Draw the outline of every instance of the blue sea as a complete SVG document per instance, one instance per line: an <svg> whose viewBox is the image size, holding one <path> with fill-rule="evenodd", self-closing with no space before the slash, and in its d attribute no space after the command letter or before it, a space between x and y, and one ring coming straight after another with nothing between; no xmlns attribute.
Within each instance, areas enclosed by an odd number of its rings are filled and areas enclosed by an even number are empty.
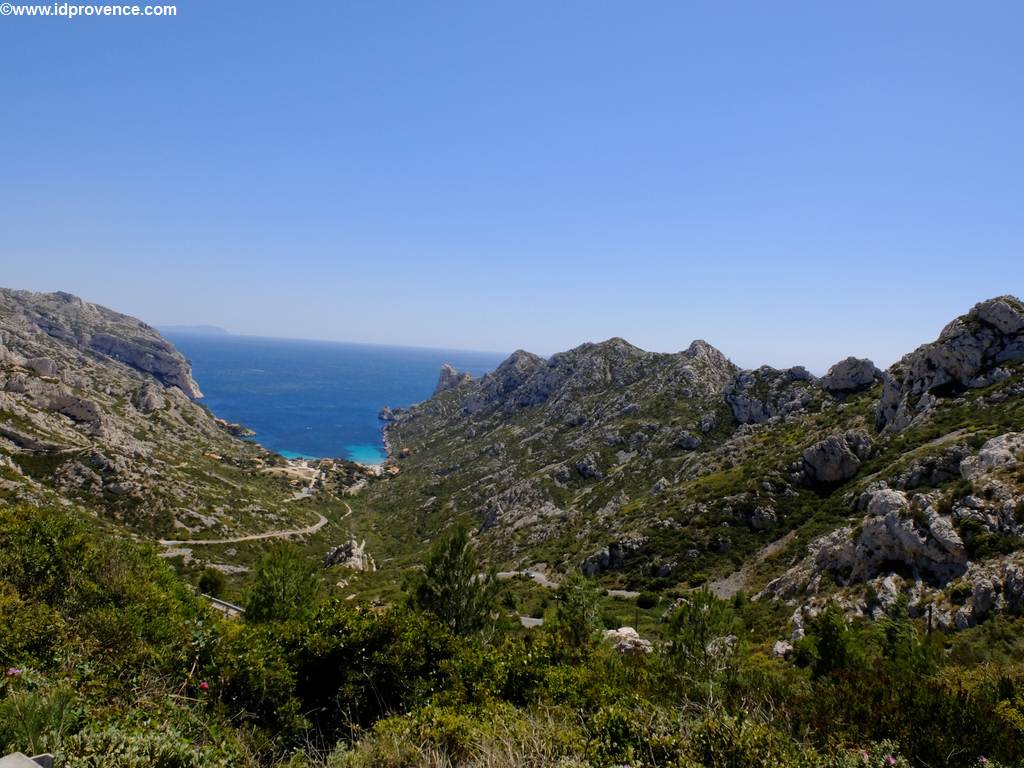
<svg viewBox="0 0 1024 768"><path fill-rule="evenodd" d="M193 363L193 374L205 396L202 401L220 418L245 425L257 433L253 439L269 449L290 458L342 457L365 463L381 462L385 457L378 411L384 406L407 406L430 397L436 384L440 367L445 362L476 376L494 369L505 356L499 353L397 347L242 336L196 334L167 331L163 334Z"/></svg>

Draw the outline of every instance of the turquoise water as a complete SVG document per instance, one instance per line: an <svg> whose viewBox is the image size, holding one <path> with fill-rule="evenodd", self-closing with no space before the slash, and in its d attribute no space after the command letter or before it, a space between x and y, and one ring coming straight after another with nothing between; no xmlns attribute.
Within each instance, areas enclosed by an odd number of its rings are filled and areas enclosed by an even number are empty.
<svg viewBox="0 0 1024 768"><path fill-rule="evenodd" d="M378 412L384 406L407 406L427 398L433 391L442 362L478 375L493 369L504 358L503 354L264 338L243 336L189 334L169 331L164 334L192 362L194 375L206 397L201 401L219 417L245 425L256 432L255 441L289 458L341 457L365 463L378 463L385 458Z"/></svg>

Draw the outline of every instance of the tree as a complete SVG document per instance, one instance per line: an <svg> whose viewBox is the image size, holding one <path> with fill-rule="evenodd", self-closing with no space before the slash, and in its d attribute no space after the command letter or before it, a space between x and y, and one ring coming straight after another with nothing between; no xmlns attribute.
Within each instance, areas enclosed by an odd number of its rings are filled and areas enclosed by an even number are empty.
<svg viewBox="0 0 1024 768"><path fill-rule="evenodd" d="M838 671L850 669L859 665L863 659L864 653L856 635L847 622L843 610L833 602L829 602L818 614L808 622L806 635L800 642L797 648L797 659L800 664L811 667L813 678L819 678Z"/></svg>
<svg viewBox="0 0 1024 768"><path fill-rule="evenodd" d="M670 627L672 642L672 654L679 667L700 670L708 667L716 654L712 641L730 634L735 623L734 615L729 604L715 597L707 588L704 587L691 593L672 614Z"/></svg>
<svg viewBox="0 0 1024 768"><path fill-rule="evenodd" d="M422 572L415 575L410 585L409 602L411 608L431 615L456 635L469 635L481 631L488 623L497 607L499 586L493 573L483 575L466 528L460 526L436 544Z"/></svg>
<svg viewBox="0 0 1024 768"><path fill-rule="evenodd" d="M588 579L579 572L572 572L563 582L557 594L556 631L564 644L574 649L584 649L592 644L600 628L600 615L598 591Z"/></svg>
<svg viewBox="0 0 1024 768"><path fill-rule="evenodd" d="M293 544L279 543L272 546L259 562L255 570L254 579L245 607L247 620L260 623L282 621L310 616L315 606L320 586L320 577L316 565L302 554Z"/></svg>

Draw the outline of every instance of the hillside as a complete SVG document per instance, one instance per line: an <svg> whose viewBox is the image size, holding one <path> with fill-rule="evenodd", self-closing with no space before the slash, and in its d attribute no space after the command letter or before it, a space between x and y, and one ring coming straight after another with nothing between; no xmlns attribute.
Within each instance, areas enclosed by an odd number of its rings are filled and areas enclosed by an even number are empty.
<svg viewBox="0 0 1024 768"><path fill-rule="evenodd" d="M650 354L619 339L579 347L546 360L521 350L480 380L444 369L434 397L416 407L384 411L387 438L401 474L369 491L367 516L378 525L380 553L411 564L422 542L459 520L472 525L485 556L501 568L546 571L553 580L580 568L612 588L678 590L708 582L720 596L742 590L814 609L837 590L851 612L875 613L902 595L941 626L969 626L991 611L1015 607L1022 598L1024 471L1020 462L1024 416L1024 306L1013 296L984 301L883 373L867 360L844 358L818 379L802 368L739 370L712 346L699 340L679 354Z"/></svg>
<svg viewBox="0 0 1024 768"><path fill-rule="evenodd" d="M0 291L0 713L0 751L54 752L59 768L246 766L253 768L521 768L681 768L1017 767L1024 756L1024 413L1024 304L1009 296L983 302L885 372L865 360L843 359L819 380L802 368L741 370L702 340L675 354L652 354L616 338L545 358L519 351L480 380L444 366L434 396L419 405L382 410L392 458L379 475L343 461L285 462L205 410L187 360L146 324L68 295ZM227 596L242 609L196 594Z"/></svg>
<svg viewBox="0 0 1024 768"><path fill-rule="evenodd" d="M359 469L346 462L335 462L318 469L294 468L253 442L241 439L249 430L217 418L200 404L201 392L187 360L155 330L140 321L65 293L43 294L0 289L0 504L73 505L94 514L104 525L113 525L142 538L180 541L255 536L269 531L301 529L345 514L337 494L361 478ZM242 569L228 556L209 547L202 557L217 555L229 571ZM181 546L167 552L192 562L192 550ZM342 534L330 527L323 533L329 543ZM307 486L322 493L300 492Z"/></svg>

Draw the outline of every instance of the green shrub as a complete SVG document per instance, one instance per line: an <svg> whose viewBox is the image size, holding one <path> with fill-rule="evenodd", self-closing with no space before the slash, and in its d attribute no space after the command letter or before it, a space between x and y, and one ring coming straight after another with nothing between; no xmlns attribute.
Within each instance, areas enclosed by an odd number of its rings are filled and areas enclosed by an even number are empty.
<svg viewBox="0 0 1024 768"><path fill-rule="evenodd" d="M47 691L17 691L0 702L0 740L5 751L20 751L30 754L58 751L66 738L77 728L82 718L83 712L73 693L63 687Z"/></svg>
<svg viewBox="0 0 1024 768"><path fill-rule="evenodd" d="M599 636L601 627L598 591L591 581L577 571L567 576L556 596L557 608L554 626L556 634L565 646L576 651L590 648Z"/></svg>
<svg viewBox="0 0 1024 768"><path fill-rule="evenodd" d="M305 556L296 545L288 543L274 543L260 560L255 569L252 586L245 604L245 620L256 623L279 622L309 617L315 609L320 586L320 577L316 563Z"/></svg>
<svg viewBox="0 0 1024 768"><path fill-rule="evenodd" d="M205 568L198 580L197 587L200 592L215 597L221 597L224 591L226 582L224 574L220 571L213 568Z"/></svg>
<svg viewBox="0 0 1024 768"><path fill-rule="evenodd" d="M198 749L178 733L161 727L136 731L127 731L113 727L103 730L86 732L69 739L64 755L63 768L158 768L227 768L232 765L227 756L210 749Z"/></svg>
<svg viewBox="0 0 1024 768"><path fill-rule="evenodd" d="M637 607L641 609L648 609L653 608L659 603L659 596L655 593L646 591L640 593L636 600Z"/></svg>
<svg viewBox="0 0 1024 768"><path fill-rule="evenodd" d="M746 718L716 715L707 718L691 733L687 746L691 756L706 768L810 768L816 764L817 760L815 755L801 747L784 734L768 726Z"/></svg>

